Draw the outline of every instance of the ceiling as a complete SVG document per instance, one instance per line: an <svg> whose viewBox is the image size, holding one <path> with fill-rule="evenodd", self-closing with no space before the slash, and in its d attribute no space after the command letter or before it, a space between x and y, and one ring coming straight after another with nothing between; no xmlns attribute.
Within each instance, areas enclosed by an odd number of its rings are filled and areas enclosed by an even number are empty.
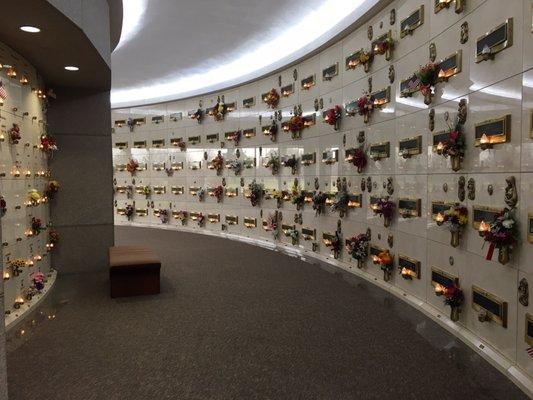
<svg viewBox="0 0 533 400"><path fill-rule="evenodd" d="M183 0L124 0L124 21L121 41L112 55L112 94L111 99L113 107L147 104L188 97L225 88L257 78L301 58L324 44L353 24L378 3L388 3L384 0Z"/></svg>

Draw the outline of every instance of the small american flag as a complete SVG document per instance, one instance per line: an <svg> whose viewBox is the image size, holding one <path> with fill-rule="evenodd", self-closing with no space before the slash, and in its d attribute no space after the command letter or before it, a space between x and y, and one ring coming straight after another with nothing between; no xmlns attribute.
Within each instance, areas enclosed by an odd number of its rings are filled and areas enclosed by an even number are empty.
<svg viewBox="0 0 533 400"><path fill-rule="evenodd" d="M419 86L420 82L419 78L416 75L412 77L408 83L408 88L412 90L412 89L416 89Z"/></svg>
<svg viewBox="0 0 533 400"><path fill-rule="evenodd" d="M2 80L0 80L0 98L4 100L7 99L8 95Z"/></svg>
<svg viewBox="0 0 533 400"><path fill-rule="evenodd" d="M526 351L530 357L533 357L533 347L530 347L526 349Z"/></svg>

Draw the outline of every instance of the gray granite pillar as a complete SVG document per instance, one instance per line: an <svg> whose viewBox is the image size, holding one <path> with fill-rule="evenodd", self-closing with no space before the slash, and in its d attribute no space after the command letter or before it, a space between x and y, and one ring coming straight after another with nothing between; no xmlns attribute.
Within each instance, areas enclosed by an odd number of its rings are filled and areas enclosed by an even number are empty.
<svg viewBox="0 0 533 400"><path fill-rule="evenodd" d="M113 178L111 134L111 117L109 91L100 92L74 88L54 88L58 98L52 101L47 116L50 133L55 136L59 150L53 156L49 163L54 178L60 182L61 188L51 205L51 220L60 235L60 243L52 254L52 266L62 273L72 273L104 270L107 265L107 249L114 244L112 182Z"/></svg>

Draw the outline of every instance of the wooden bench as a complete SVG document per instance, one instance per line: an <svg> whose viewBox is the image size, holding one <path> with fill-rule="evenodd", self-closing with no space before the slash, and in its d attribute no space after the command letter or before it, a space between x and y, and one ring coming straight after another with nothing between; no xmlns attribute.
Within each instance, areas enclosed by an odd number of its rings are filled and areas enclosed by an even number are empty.
<svg viewBox="0 0 533 400"><path fill-rule="evenodd" d="M159 257L149 248L141 246L118 246L109 248L109 254L110 294L112 298L142 295L150 295L160 293L160 273L161 263Z"/></svg>

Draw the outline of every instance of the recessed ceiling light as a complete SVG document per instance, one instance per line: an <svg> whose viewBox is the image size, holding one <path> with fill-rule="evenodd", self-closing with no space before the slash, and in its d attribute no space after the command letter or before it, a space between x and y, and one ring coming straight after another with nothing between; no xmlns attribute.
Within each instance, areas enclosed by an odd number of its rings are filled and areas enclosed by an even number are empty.
<svg viewBox="0 0 533 400"><path fill-rule="evenodd" d="M20 29L25 32L32 33L38 33L42 30L40 28L32 26L21 26Z"/></svg>
<svg viewBox="0 0 533 400"><path fill-rule="evenodd" d="M79 67L75 66L65 66L65 68L64 66L65 70L72 71L78 71L79 69Z"/></svg>

